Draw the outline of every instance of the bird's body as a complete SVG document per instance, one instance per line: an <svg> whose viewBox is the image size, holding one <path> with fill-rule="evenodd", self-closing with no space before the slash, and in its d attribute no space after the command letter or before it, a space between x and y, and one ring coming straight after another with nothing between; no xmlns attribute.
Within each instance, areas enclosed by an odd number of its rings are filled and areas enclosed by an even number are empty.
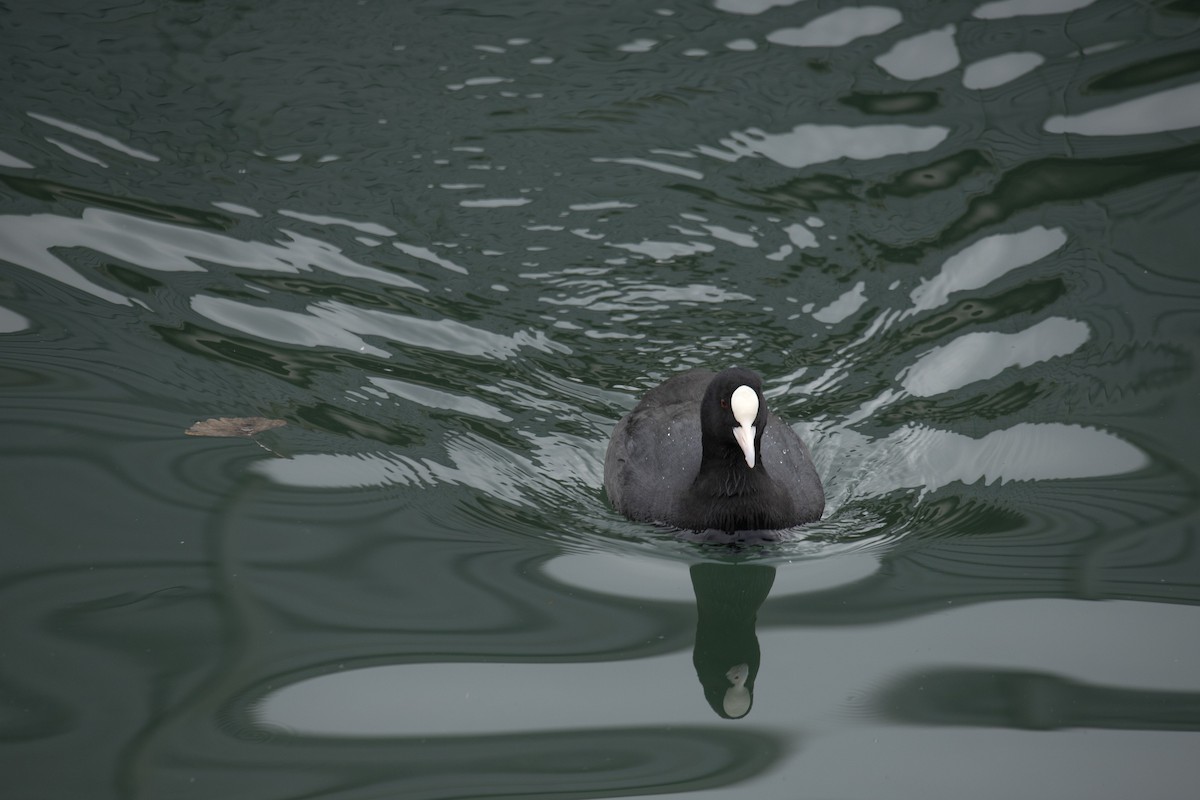
<svg viewBox="0 0 1200 800"><path fill-rule="evenodd" d="M633 520L669 525L688 530L778 530L818 520L824 508L824 492L806 445L792 429L766 409L759 376L749 370L734 367L719 373L699 369L680 373L647 392L635 408L616 425L605 456L604 485L613 507Z"/></svg>

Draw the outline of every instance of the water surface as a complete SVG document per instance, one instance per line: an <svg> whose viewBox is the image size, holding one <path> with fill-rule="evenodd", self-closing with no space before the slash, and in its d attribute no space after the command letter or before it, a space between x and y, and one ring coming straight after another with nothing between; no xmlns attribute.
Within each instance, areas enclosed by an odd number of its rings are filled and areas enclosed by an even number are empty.
<svg viewBox="0 0 1200 800"><path fill-rule="evenodd" d="M1200 160L1200 16L1185 1L1143 6L1087 0L841 6L819 0L636 3L168 4L8 7L0 21L11 68L0 79L0 459L3 466L5 655L0 664L3 783L24 796L112 798L807 797L1182 797L1195 785L1200 707L1197 524L1197 172ZM828 491L826 518L771 545L705 547L613 514L599 486L607 433L643 391L678 370L736 363L761 372L773 410L807 438ZM287 422L250 439L185 436L199 419L255 416Z"/></svg>

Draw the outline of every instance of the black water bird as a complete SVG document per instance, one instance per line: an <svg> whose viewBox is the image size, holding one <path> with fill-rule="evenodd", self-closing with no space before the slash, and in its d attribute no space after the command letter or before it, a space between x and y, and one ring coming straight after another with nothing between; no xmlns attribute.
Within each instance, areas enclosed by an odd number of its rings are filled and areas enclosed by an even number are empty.
<svg viewBox="0 0 1200 800"><path fill-rule="evenodd" d="M711 530L731 534L741 531L775 531L819 520L824 508L824 491L806 445L792 429L767 409L760 377L751 370L735 367L716 373L704 369L682 372L647 392L633 410L619 421L613 432L605 457L604 486L614 508L632 520L657 523L692 531Z"/></svg>

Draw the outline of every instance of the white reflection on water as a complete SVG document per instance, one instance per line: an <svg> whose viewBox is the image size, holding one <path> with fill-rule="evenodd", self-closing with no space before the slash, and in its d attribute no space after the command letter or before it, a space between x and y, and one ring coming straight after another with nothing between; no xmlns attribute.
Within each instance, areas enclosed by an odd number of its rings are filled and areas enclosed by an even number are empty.
<svg viewBox="0 0 1200 800"><path fill-rule="evenodd" d="M309 453L295 456L286 460L274 460L255 463L249 468L281 485L308 488L354 488L393 485L432 485L443 480L450 485L460 483L453 475L453 467L447 467L427 459L417 459L398 454L355 454Z"/></svg>
<svg viewBox="0 0 1200 800"><path fill-rule="evenodd" d="M255 218L261 218L263 215L251 207L236 203L223 201L213 201L212 205L222 210L229 212Z"/></svg>
<svg viewBox="0 0 1200 800"><path fill-rule="evenodd" d="M947 259L939 273L930 280L924 280L911 294L913 306L904 316L938 307L947 301L950 294L960 291L978 289L1019 267L1027 265L1052 253L1066 243L1067 239L1064 229L1036 226L1021 232L998 234L982 238Z"/></svg>
<svg viewBox="0 0 1200 800"><path fill-rule="evenodd" d="M576 212L601 211L620 209L637 208L636 204L613 200L597 202L570 204L567 209Z"/></svg>
<svg viewBox="0 0 1200 800"><path fill-rule="evenodd" d="M45 141L53 145L68 155L103 168L107 169L108 165L105 161L68 144L51 137L45 137Z"/></svg>
<svg viewBox="0 0 1200 800"><path fill-rule="evenodd" d="M915 489L925 494L955 482L972 484L982 480L984 484L1102 477L1135 472L1151 463L1144 451L1114 434L1096 428L1064 423L1019 423L1009 428L996 430L978 438L916 424L906 425L880 440L873 440L847 427L825 434L813 454L821 475L829 475L859 464L859 472L828 482L828 505L832 510L851 499L881 497L898 490Z"/></svg>
<svg viewBox="0 0 1200 800"><path fill-rule="evenodd" d="M568 585L614 596L659 601L695 602L695 591L689 564L682 561L651 557L641 553L586 552L582 553L564 553L544 563L543 570L554 579ZM777 567L769 597L776 599L790 595L824 591L861 580L879 571L880 560L876 554L861 552L838 552L838 558L828 558L837 550L825 545L819 554L823 557L790 561Z"/></svg>
<svg viewBox="0 0 1200 800"><path fill-rule="evenodd" d="M1065 13L1091 5L1096 0L997 0L993 2L983 3L973 12L973 16L980 19L998 19L1031 15L1047 15Z"/></svg>
<svg viewBox="0 0 1200 800"><path fill-rule="evenodd" d="M734 231L723 226L713 225L701 225L714 238L728 242L740 247L749 248L757 248L759 244L756 238L751 234Z"/></svg>
<svg viewBox="0 0 1200 800"><path fill-rule="evenodd" d="M725 45L728 49L738 51L747 52L757 50L757 44L752 40L743 38L729 41Z"/></svg>
<svg viewBox="0 0 1200 800"><path fill-rule="evenodd" d="M955 41L955 25L948 25L942 28L929 31L898 42L888 51L875 59L875 63L894 77L904 80L918 80L943 74L958 66L961 60Z"/></svg>
<svg viewBox="0 0 1200 800"><path fill-rule="evenodd" d="M950 133L950 128L938 125L922 127L898 124L856 126L801 124L788 133L770 134L756 128L732 133L729 138L719 140L724 150L708 146L697 147L698 152L728 161L756 155L764 156L786 167L797 168L844 158L867 160L894 155L928 151L940 145Z"/></svg>
<svg viewBox="0 0 1200 800"><path fill-rule="evenodd" d="M629 157L617 158L595 157L590 160L596 163L611 163L645 167L657 171L670 174L678 175L696 180L703 180L704 176L702 172L662 162L639 158Z"/></svg>
<svg viewBox="0 0 1200 800"><path fill-rule="evenodd" d="M818 321L828 324L835 324L848 318L859 310L868 301L865 292L865 282L859 281L853 288L844 293L838 298L825 307L814 312L812 316Z"/></svg>
<svg viewBox="0 0 1200 800"><path fill-rule="evenodd" d="M694 593L689 564L682 561L654 557L639 553L586 552L582 553L563 553L542 564L542 570L553 579L570 586L615 596L656 601L693 603Z"/></svg>
<svg viewBox="0 0 1200 800"><path fill-rule="evenodd" d="M19 169L32 169L33 165L4 151L0 151L0 167L4 168Z"/></svg>
<svg viewBox="0 0 1200 800"><path fill-rule="evenodd" d="M30 323L28 319L22 315L0 305L0 334L19 332L30 327Z"/></svg>
<svg viewBox="0 0 1200 800"><path fill-rule="evenodd" d="M481 199L460 200L458 204L464 208L499 208L518 207L534 202L528 198L485 198Z"/></svg>
<svg viewBox="0 0 1200 800"><path fill-rule="evenodd" d="M914 489L927 493L957 481L965 484L1102 477L1133 472L1150 464L1147 454L1116 434L1090 427L1066 423L1024 423L991 432L979 438L920 425L906 425L880 440L871 440L853 427L907 397L929 397L951 392L1011 370L1075 353L1088 341L1091 333L1086 322L1051 316L1017 332L969 331L919 356L896 377L896 388L888 388L844 417L836 428L800 431L812 445L818 468L826 480L828 509L833 512L848 501ZM899 319L944 305L953 293L981 288L1011 271L1048 256L1067 242L1063 229L1037 226L1024 231L986 236L947 259L938 274L911 291L912 308L904 312L884 311L864 333L859 342L866 342ZM809 395L827 390L844 379L850 364L847 355L795 391ZM774 392L794 391L785 385Z"/></svg>
<svg viewBox="0 0 1200 800"><path fill-rule="evenodd" d="M620 311L637 312L668 309L672 304L713 304L754 300L750 295L726 290L710 284L693 283L684 285L667 285L641 282L619 283L607 277L609 270L569 268L553 273L523 273L520 277L524 279L540 280L561 290L557 295L541 295L540 301L554 306L586 308L593 311L606 312ZM615 244L611 246L638 252L662 261L690 252L687 245L664 242L645 242L638 244ZM708 246L701 243L690 243L697 246Z"/></svg>
<svg viewBox="0 0 1200 800"><path fill-rule="evenodd" d="M102 145L122 154L150 162L159 162L160 158L150 153L129 146L114 138L77 124L65 121L46 115L33 112L27 112L30 117L43 123Z"/></svg>
<svg viewBox="0 0 1200 800"><path fill-rule="evenodd" d="M566 434L533 435L520 431L529 440L530 454L526 456L475 434L463 433L449 436L444 441L445 461L407 455L400 452L352 454L311 453L298 455L288 459L270 459L256 462L249 468L277 484L305 488L357 488L388 485L419 486L451 485L472 487L487 495L521 506L545 508L545 494L564 495L581 487L592 496L601 482L601 465L605 444L599 441Z"/></svg>
<svg viewBox="0 0 1200 800"><path fill-rule="evenodd" d="M616 47L620 51L630 53L642 53L649 52L660 43L656 40L650 39L637 39L633 41Z"/></svg>
<svg viewBox="0 0 1200 800"><path fill-rule="evenodd" d="M257 271L295 273L319 269L348 277L361 278L396 287L425 291L424 287L399 275L359 264L328 243L284 230L285 239L274 244L238 240L226 235L97 208L87 208L80 219L51 214L0 216L0 241L4 241L6 260L112 303L130 306L132 301L124 295L93 283L51 251L56 248L84 247L150 270L166 272L206 272L205 262Z"/></svg>
<svg viewBox="0 0 1200 800"><path fill-rule="evenodd" d="M335 216L304 213L285 209L279 209L278 214L319 225L328 226L332 225L349 227L360 232L377 236L390 237L397 235L394 231L382 225L376 223L355 221Z"/></svg>
<svg viewBox="0 0 1200 800"><path fill-rule="evenodd" d="M266 340L291 345L310 347L328 347L387 358L389 352L372 346L334 322L319 319L309 314L238 302L227 298L199 295L192 298L191 307L196 313L222 326Z"/></svg>
<svg viewBox="0 0 1200 800"><path fill-rule="evenodd" d="M1012 52L980 60L965 67L962 78L964 87L970 89L987 89L994 88L1009 82L1031 71L1045 62L1045 57L1036 52Z"/></svg>
<svg viewBox="0 0 1200 800"><path fill-rule="evenodd" d="M714 0L714 7L722 11L745 15L757 15L776 7L784 7L793 5L803 0Z"/></svg>
<svg viewBox="0 0 1200 800"><path fill-rule="evenodd" d="M947 259L935 277L921 282L910 294L913 305L905 311L885 309L869 322L865 330L849 347L853 348L870 341L902 319L944 305L953 293L981 288L1014 270L1032 263L1054 252L1066 242L1066 235L1061 228L1047 229L1039 225L1024 231L999 234L983 237ZM842 380L852 359L847 356L840 359L802 390L802 394L826 391ZM878 400L865 404L860 410L849 415L846 424L854 424L884 405L897 399L897 393L891 392ZM776 391L786 392L788 387L779 387ZM801 309L807 312L811 310L810 304Z"/></svg>
<svg viewBox="0 0 1200 800"><path fill-rule="evenodd" d="M967 333L923 355L902 373L899 379L903 389L913 396L927 397L961 388L971 383L994 377L1010 367L1023 367L1058 356L1070 355L1089 339L1089 328L1084 322L1052 316L1018 333L1005 333L990 331Z"/></svg>
<svg viewBox="0 0 1200 800"><path fill-rule="evenodd" d="M638 243L607 243L607 246L625 250L646 256L658 262L664 262L678 257L711 252L716 249L713 245L703 242L677 242L645 240Z"/></svg>
<svg viewBox="0 0 1200 800"><path fill-rule="evenodd" d="M1126 601L1099 603L1054 598L985 603L848 631L840 627L762 628L758 632L763 654L751 720L792 739L801 731L836 724L843 747L846 736L877 737L896 725L861 724L858 733L845 728L846 701L897 676L935 664L1046 672L1079 681L1119 687L1183 691L1200 690L1193 665L1200 656L1200 639L1177 635L1194 624L1194 613L1188 607ZM696 675L689 653L679 652L637 660L559 663L419 663L364 667L311 677L272 691L251 710L258 724L280 726L296 734L326 736L407 736L478 735L626 726L688 724L711 721L711 713L696 686ZM788 768L806 773L817 766L801 753ZM924 726L910 725L896 733L903 736L920 735ZM1094 732L1059 731L1055 736L1091 736ZM1015 731L1014 741L1029 740L1028 731ZM740 796L758 796L743 782Z"/></svg>
<svg viewBox="0 0 1200 800"><path fill-rule="evenodd" d="M1193 83L1136 98L1114 105L1075 115L1057 115L1045 120L1044 129L1051 133L1069 133L1094 136L1115 136L1160 133L1200 126L1200 83Z"/></svg>
<svg viewBox="0 0 1200 800"><path fill-rule="evenodd" d="M394 485L411 486L462 485L474 487L490 495L517 505L530 506L533 499L525 490L534 470L530 462L486 440L471 436L447 440L449 465L427 458L415 458L398 453L384 454L341 454L319 453L302 454L289 459L274 459L257 462L250 469L278 484L304 488L359 488Z"/></svg>
<svg viewBox="0 0 1200 800"><path fill-rule="evenodd" d="M1115 41L1104 42L1088 46L1081 49L1078 54L1087 55L1098 54L1121 47L1129 43L1125 40L1113 40Z"/></svg>
<svg viewBox="0 0 1200 800"><path fill-rule="evenodd" d="M428 248L409 244L404 242L392 242L394 247L409 256L432 263L453 272L461 274L468 274L467 269L449 260L435 254Z"/></svg>
<svg viewBox="0 0 1200 800"><path fill-rule="evenodd" d="M361 308L337 301L321 301L308 306L305 313L247 304L225 298L198 296L192 300L193 310L209 319L236 330L272 341L305 346L325 346L388 357L388 352L366 344L358 335L379 337L406 346L501 359L512 357L522 348L529 347L546 352L570 352L567 348L552 341L541 332L518 331L510 336L467 325L450 319L425 319L388 311Z"/></svg>
<svg viewBox="0 0 1200 800"><path fill-rule="evenodd" d="M882 33L900 24L903 16L896 9L878 6L842 8L817 18L798 28L782 28L767 35L767 40L776 44L800 47L835 47L844 45L859 38Z"/></svg>
<svg viewBox="0 0 1200 800"><path fill-rule="evenodd" d="M486 663L449 663L380 666L348 670L311 678L283 687L264 698L251 712L259 724L282 726L296 734L351 737L386 736L509 735L529 731L568 730L710 721L711 714L696 686L695 671L687 654L675 654L629 661L558 664Z"/></svg>
<svg viewBox="0 0 1200 800"><path fill-rule="evenodd" d="M469 78L460 83L451 84L447 84L446 88L451 91L458 91L466 87L483 86L507 83L512 83L513 79L500 76L480 76Z"/></svg>
<svg viewBox="0 0 1200 800"><path fill-rule="evenodd" d="M814 248L818 246L817 238L815 234L801 223L794 223L785 227L783 231L788 237L792 245L799 249L805 249ZM813 224L810 217L809 224ZM820 227L819 224L812 227Z"/></svg>
<svg viewBox="0 0 1200 800"><path fill-rule="evenodd" d="M369 382L391 395L437 410L446 410L509 423L513 419L494 406L477 399L448 392L395 379L375 377L368 377Z"/></svg>

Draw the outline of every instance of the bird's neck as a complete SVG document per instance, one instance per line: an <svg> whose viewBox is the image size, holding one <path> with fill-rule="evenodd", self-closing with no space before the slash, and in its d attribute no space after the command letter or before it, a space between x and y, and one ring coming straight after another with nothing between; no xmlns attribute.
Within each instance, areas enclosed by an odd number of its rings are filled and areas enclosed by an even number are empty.
<svg viewBox="0 0 1200 800"><path fill-rule="evenodd" d="M701 465L692 486L693 491L706 492L713 496L730 498L745 495L752 495L764 490L773 483L761 464L752 469L748 466L740 449L731 449L727 451L716 451L706 450L702 456Z"/></svg>
<svg viewBox="0 0 1200 800"><path fill-rule="evenodd" d="M791 511L791 500L785 491L773 480L761 463L750 469L739 449L735 455L712 453L705 453L699 472L684 499L685 517L697 521L696 527L712 528L729 532L743 530L772 530L787 526Z"/></svg>

